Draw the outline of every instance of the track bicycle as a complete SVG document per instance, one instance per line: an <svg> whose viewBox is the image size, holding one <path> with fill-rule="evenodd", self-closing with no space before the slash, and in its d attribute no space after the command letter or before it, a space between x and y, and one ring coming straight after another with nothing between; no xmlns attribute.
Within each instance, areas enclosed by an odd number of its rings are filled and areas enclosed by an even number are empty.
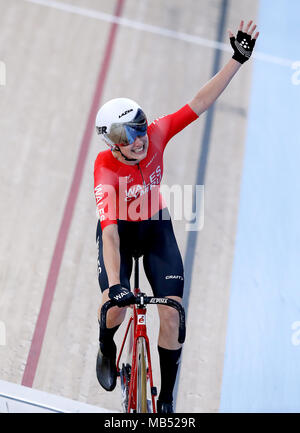
<svg viewBox="0 0 300 433"><path fill-rule="evenodd" d="M147 335L146 317L147 309L147 305L163 305L175 308L178 312L179 316L179 322L178 343L183 344L186 332L185 325L185 313L182 305L173 299L167 298L150 297L141 292L139 288L139 256L134 256L134 291L135 299L133 304L132 313L129 319L116 364L118 377L120 377L122 397L122 408L124 413L156 413L156 404L157 388L153 385L153 380L150 349L149 339ZM106 330L106 318L108 310L116 305L111 299L102 306L100 320L100 328ZM128 355L125 363L120 367L120 361L126 341L128 341Z"/></svg>

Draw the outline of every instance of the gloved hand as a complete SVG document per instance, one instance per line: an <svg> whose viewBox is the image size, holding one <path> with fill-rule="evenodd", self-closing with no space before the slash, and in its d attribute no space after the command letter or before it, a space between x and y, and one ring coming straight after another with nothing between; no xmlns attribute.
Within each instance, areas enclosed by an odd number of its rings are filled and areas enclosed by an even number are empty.
<svg viewBox="0 0 300 433"><path fill-rule="evenodd" d="M232 47L234 51L234 54L232 58L242 64L246 62L251 56L257 39L259 35L258 31L252 39L252 35L257 26L255 25L252 26L253 21L250 21L246 27L245 32L243 29L244 23L242 20L240 24L239 30L236 37L229 30L230 42Z"/></svg>
<svg viewBox="0 0 300 433"><path fill-rule="evenodd" d="M120 284L112 285L109 289L109 298L119 307L124 307L133 303L134 303L135 297L133 293L127 289L122 287Z"/></svg>

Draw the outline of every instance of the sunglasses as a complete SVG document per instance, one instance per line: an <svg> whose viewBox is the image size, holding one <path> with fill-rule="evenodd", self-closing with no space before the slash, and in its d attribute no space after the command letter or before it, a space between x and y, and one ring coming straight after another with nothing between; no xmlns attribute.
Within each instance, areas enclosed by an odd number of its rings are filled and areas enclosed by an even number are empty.
<svg viewBox="0 0 300 433"><path fill-rule="evenodd" d="M134 143L137 137L142 137L146 135L148 126L146 117L144 113L141 109L138 109L137 113L135 117L132 121L123 123L114 123L111 125L110 132L106 134L107 138L117 145L124 147Z"/></svg>

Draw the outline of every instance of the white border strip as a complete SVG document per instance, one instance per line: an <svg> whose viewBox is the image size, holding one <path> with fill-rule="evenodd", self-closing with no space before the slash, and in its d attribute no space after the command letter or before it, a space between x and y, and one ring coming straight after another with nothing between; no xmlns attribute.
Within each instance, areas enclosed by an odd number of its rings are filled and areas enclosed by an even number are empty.
<svg viewBox="0 0 300 433"><path fill-rule="evenodd" d="M140 22L121 17L117 17L109 14L94 10L76 6L69 4L52 0L23 0L28 2L56 9L99 20L117 24L126 27L154 34L179 40L198 45L210 48L217 49L227 52L232 52L232 49L230 45L192 35L187 33L174 31L169 29ZM259 52L254 52L253 57L259 60L283 66L291 67L295 60L286 59Z"/></svg>
<svg viewBox="0 0 300 433"><path fill-rule="evenodd" d="M39 403L32 400L14 396L4 393L0 393L0 398L4 398L4 400L11 400L20 403L24 404L24 412L26 412L25 406L28 405L32 407L37 407L41 409L44 409L50 412L61 413L72 413L69 411L64 411L49 405Z"/></svg>
<svg viewBox="0 0 300 433"><path fill-rule="evenodd" d="M92 405L79 401L56 395L10 382L0 380L0 412L11 413L25 413L29 412L33 413L40 412L69 413L111 413L112 411L104 408Z"/></svg>

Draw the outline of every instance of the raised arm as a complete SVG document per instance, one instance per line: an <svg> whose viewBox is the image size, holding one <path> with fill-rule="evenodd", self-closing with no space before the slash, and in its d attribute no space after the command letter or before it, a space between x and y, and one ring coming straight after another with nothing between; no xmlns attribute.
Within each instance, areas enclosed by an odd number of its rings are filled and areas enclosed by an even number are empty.
<svg viewBox="0 0 300 433"><path fill-rule="evenodd" d="M259 35L258 31L252 39L252 37L257 25L253 25L253 21L249 22L244 31L244 22L241 21L236 39L230 29L228 32L231 45L234 51L234 55L229 61L208 83L204 85L189 104L193 111L198 115L200 115L210 107L222 93L226 88L243 63L249 59L253 51L255 43Z"/></svg>

